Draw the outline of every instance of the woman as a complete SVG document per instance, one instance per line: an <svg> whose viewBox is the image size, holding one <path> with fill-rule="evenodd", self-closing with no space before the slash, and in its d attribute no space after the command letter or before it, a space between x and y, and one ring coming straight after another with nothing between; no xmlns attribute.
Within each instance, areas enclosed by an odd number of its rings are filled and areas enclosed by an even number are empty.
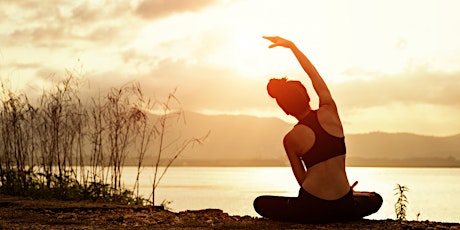
<svg viewBox="0 0 460 230"><path fill-rule="evenodd" d="M273 43L268 48L280 46L291 50L311 80L313 87L319 98L319 106L318 110L312 110L309 104L310 98L304 86L298 81L289 81L285 78L281 79L271 79L267 86L268 94L273 97L286 114L294 116L299 122L284 137L283 144L294 175L300 186L299 197L259 196L254 202L254 208L260 215L274 220L309 223L319 223L356 220L378 211L382 203L381 195L371 192L354 192L348 181L345 168L345 159L346 153L343 128L339 116L336 105L326 84L308 58L290 41L280 37L263 37Z"/></svg>

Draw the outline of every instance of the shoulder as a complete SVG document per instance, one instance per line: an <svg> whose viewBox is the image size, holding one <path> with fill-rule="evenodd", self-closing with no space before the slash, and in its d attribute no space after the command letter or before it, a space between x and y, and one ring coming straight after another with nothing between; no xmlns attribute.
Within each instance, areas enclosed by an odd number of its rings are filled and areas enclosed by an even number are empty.
<svg viewBox="0 0 460 230"><path fill-rule="evenodd" d="M301 154L307 151L313 146L315 139L315 135L313 130L307 126L299 124L299 125L294 126L285 136L283 140L283 142L285 149L289 152L293 152L297 154Z"/></svg>
<svg viewBox="0 0 460 230"><path fill-rule="evenodd" d="M340 137L344 137L343 130L343 129L339 114L338 113L337 107L333 106L324 106L319 108L317 113L318 121L323 129L328 133L334 136Z"/></svg>

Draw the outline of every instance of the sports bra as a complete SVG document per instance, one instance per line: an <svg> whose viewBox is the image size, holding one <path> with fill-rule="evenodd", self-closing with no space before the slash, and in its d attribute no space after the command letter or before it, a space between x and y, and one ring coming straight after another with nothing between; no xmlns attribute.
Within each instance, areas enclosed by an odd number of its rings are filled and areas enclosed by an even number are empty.
<svg viewBox="0 0 460 230"><path fill-rule="evenodd" d="M315 135L315 141L312 147L305 153L301 157L305 164L307 168L311 167L319 163L327 160L334 157L346 154L346 149L345 144L344 137L337 137L330 134L325 131L321 126L318 120L317 114L317 110L312 110L308 115L297 123L297 125L301 124L307 126L312 129Z"/></svg>

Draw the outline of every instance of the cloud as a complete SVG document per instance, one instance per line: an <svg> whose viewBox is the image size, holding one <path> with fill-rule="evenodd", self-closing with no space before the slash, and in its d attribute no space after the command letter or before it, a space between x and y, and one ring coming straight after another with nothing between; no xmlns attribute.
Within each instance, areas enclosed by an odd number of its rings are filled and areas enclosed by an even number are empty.
<svg viewBox="0 0 460 230"><path fill-rule="evenodd" d="M160 58L158 57L153 57L150 55L146 53L136 49L131 48L121 51L119 54L122 61L124 63L128 65L133 65L135 69L136 68L141 68L145 66L149 66L151 69Z"/></svg>
<svg viewBox="0 0 460 230"><path fill-rule="evenodd" d="M37 63L33 63L19 62L12 62L7 65L14 69L36 69L41 67L41 64Z"/></svg>
<svg viewBox="0 0 460 230"><path fill-rule="evenodd" d="M12 38L8 42L13 46L23 46L24 43L39 47L46 47L55 49L60 47L96 45L103 43L107 45L114 42L126 42L128 36L132 36L133 32L143 25L137 18L132 16L132 9L128 2L115 2L110 1L97 3L85 1L77 4L49 1L37 3L36 1L18 1L8 6L11 10L7 12L17 12L17 15L9 15L4 22L0 22L10 26L14 24L19 25L10 29L8 35Z"/></svg>
<svg viewBox="0 0 460 230"><path fill-rule="evenodd" d="M199 40L194 46L194 51L193 56L198 57L206 57L212 55L220 49L226 44L230 43L230 39L232 34L224 28L215 27L211 29L206 31L205 31L200 35Z"/></svg>
<svg viewBox="0 0 460 230"><path fill-rule="evenodd" d="M122 84L133 79L140 79L148 91L166 93L178 86L178 92L195 108L200 107L230 109L237 107L264 107L265 81L247 78L245 84L240 84L242 77L233 67L239 64L250 65L242 61L252 53L233 53L224 47L233 42L237 29L229 30L229 26L236 22L233 19L226 23L206 23L212 19L220 20L213 11L212 18L202 21L198 19L189 32L190 24L178 20L172 36L170 23L165 26L160 21L148 22L180 13L195 12L219 4L224 1L212 0L198 0L194 1L176 0L142 0L136 5L127 1L69 1L65 2L54 0L37 2L33 0L0 1L0 6L6 8L0 14L7 18L0 21L0 28L9 28L0 32L1 36L0 41L6 46L2 48L5 58L19 61L15 64L13 60L10 68L25 69L36 69L40 75L50 75L46 69L58 69L58 73L67 67L65 59L83 56L83 61L94 63L88 74L96 79L101 78L100 83L107 86L107 78L111 79L110 84ZM460 72L446 72L425 68L414 67L399 74L387 75L361 69L349 69L345 74L355 79L330 85L333 95L344 109L365 108L371 106L386 105L394 103L458 105L457 99L460 98ZM401 36L394 38L391 44L401 50L407 50L414 46L411 37ZM243 18L239 18L234 26L244 32ZM457 61L455 52L450 52L451 56ZM367 76L368 81L355 77ZM155 28L146 32L142 32L146 28ZM218 15L227 15L228 10ZM259 20L266 18L262 13ZM34 63L41 63L41 69ZM33 50L38 47L49 48ZM438 58L442 63L446 59ZM86 56L92 60L84 60ZM395 59L398 63L406 63Z"/></svg>
<svg viewBox="0 0 460 230"><path fill-rule="evenodd" d="M107 16L108 16L107 9L110 8L106 6L103 8L90 7L92 6L87 2L83 2L83 3L77 6L71 10L71 14L70 19L71 17L72 21L81 23L86 24L90 24L99 21ZM114 16L116 15L111 15Z"/></svg>
<svg viewBox="0 0 460 230"><path fill-rule="evenodd" d="M409 70L393 75L384 75L377 73L372 74L366 71L367 76L376 76L370 79L357 79L331 85L334 97L340 102L341 106L352 109L376 106L390 105L395 103L410 104L428 104L452 106L459 107L460 103L458 100L460 97L460 71L456 72L446 72L433 70L422 66L415 69Z"/></svg>
<svg viewBox="0 0 460 230"><path fill-rule="evenodd" d="M256 110L258 108L263 108L264 104L260 101L270 101L265 91L266 79L248 79L244 82L240 75L228 68L221 67L210 65L203 63L190 63L184 59L163 59L147 73L127 75L116 71L102 72L92 75L87 75L93 90L93 96L96 91L107 92L108 88L113 87L119 87L123 85L135 82L139 82L145 95L160 100L176 89L177 91L176 95L185 109L189 110L232 111ZM137 55L129 53L126 55Z"/></svg>
<svg viewBox="0 0 460 230"><path fill-rule="evenodd" d="M14 30L10 35L15 45L27 43L31 43L37 46L42 46L53 47L55 48L65 46L65 43L62 42L62 40L70 37L70 34L66 33L66 30L62 26L47 25L43 26L38 26L31 28L23 28Z"/></svg>
<svg viewBox="0 0 460 230"><path fill-rule="evenodd" d="M135 11L136 14L145 19L157 19L162 17L166 17L178 13L191 12L195 12L214 4L218 1L214 0L196 0L192 1L176 0L145 0L140 2Z"/></svg>

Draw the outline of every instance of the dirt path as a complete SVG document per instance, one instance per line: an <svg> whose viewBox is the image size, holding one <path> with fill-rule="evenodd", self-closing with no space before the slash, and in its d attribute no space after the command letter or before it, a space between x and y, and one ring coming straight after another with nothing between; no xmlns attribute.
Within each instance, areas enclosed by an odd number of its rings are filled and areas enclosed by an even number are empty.
<svg viewBox="0 0 460 230"><path fill-rule="evenodd" d="M402 223L392 220L364 220L346 223L319 225L312 225L285 223L276 222L265 219L246 216L230 216L221 210L213 209L181 212L177 213L145 207L138 207L98 203L34 200L23 198L4 196L0 196L0 229L44 229L48 230L57 229L460 229L460 223L413 222Z"/></svg>

